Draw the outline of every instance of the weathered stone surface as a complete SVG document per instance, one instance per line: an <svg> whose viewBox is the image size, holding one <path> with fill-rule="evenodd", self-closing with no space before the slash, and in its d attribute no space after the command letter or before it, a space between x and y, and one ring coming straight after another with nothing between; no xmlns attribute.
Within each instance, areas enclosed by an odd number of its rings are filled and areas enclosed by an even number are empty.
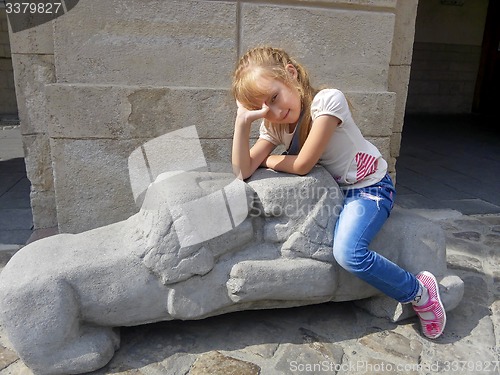
<svg viewBox="0 0 500 375"><path fill-rule="evenodd" d="M41 197L36 195L38 193L54 195L53 179L54 180L52 167L48 131L48 125L50 121L46 103L46 85L55 81L54 58L50 55L36 55L13 54L16 88L16 93L23 140L27 175L32 184L32 197ZM36 198L32 201L33 223L36 228L57 223L55 201L45 200L43 205L39 206ZM26 30L15 34L32 34L33 30ZM47 26L43 25L35 29L45 30ZM41 32L42 36L47 34Z"/></svg>
<svg viewBox="0 0 500 375"><path fill-rule="evenodd" d="M130 140L90 139L82 140L60 139L52 139L51 144L55 181L55 188L57 208L57 215L60 232L73 233L91 229L125 219L137 211L131 190L127 163L130 153L144 142L137 140Z"/></svg>
<svg viewBox="0 0 500 375"><path fill-rule="evenodd" d="M413 50L415 24L417 12L418 0L411 0L407 1L398 1L396 8L396 17L394 38L392 44L391 65L405 65L409 67L411 65ZM406 93L401 97L406 99Z"/></svg>
<svg viewBox="0 0 500 375"><path fill-rule="evenodd" d="M396 361L403 361L409 363L417 363L423 349L423 344L416 340L411 340L399 334L392 332L380 332L376 333L370 334L360 339L359 343L377 353L384 351L386 353L390 353L393 357L392 359Z"/></svg>
<svg viewBox="0 0 500 375"><path fill-rule="evenodd" d="M58 225L56 206L55 191L43 191L39 192L35 191L30 192L30 197L32 209L33 223L35 229L57 227ZM34 206L37 209L33 209Z"/></svg>
<svg viewBox="0 0 500 375"><path fill-rule="evenodd" d="M464 231L466 232L461 232L453 233L453 236L460 239L464 239L470 241L479 242L481 237L481 234L477 232L471 231Z"/></svg>
<svg viewBox="0 0 500 375"><path fill-rule="evenodd" d="M89 138L132 139L142 138L147 139L161 136L169 132L195 125L200 138L225 138L232 139L233 126L229 126L234 120L236 106L231 99L227 89L154 87L134 86L63 84L47 85L47 108L53 118L49 127L51 137L76 139ZM253 136L258 135L255 128ZM75 107L74 103L81 104Z"/></svg>
<svg viewBox="0 0 500 375"><path fill-rule="evenodd" d="M377 147L382 154L383 158L387 161L390 162L391 158L390 151L390 146L391 138L389 137L366 137L368 141L369 141Z"/></svg>
<svg viewBox="0 0 500 375"><path fill-rule="evenodd" d="M0 346L0 371L7 367L11 364L19 359L19 358L16 354L16 353L9 349L2 346Z"/></svg>
<svg viewBox="0 0 500 375"><path fill-rule="evenodd" d="M356 123L365 137L388 137L392 135L392 131L395 111L396 107L396 94L392 92L362 93L357 92L346 92L345 94L349 99L352 106L352 112L355 119Z"/></svg>
<svg viewBox="0 0 500 375"><path fill-rule="evenodd" d="M54 179L51 161L52 163L49 137L43 133L39 133L34 135L26 135L23 137L23 141L25 153L25 162L27 166L27 176L30 181L32 191L37 192L54 192Z"/></svg>
<svg viewBox="0 0 500 375"><path fill-rule="evenodd" d="M53 23L52 21L27 29L18 31L14 33L9 22L9 35L11 50L12 54L20 54L28 55L26 54L39 55L49 55L54 53L53 32Z"/></svg>
<svg viewBox="0 0 500 375"><path fill-rule="evenodd" d="M303 340L305 345L300 346L291 344L286 344L282 345L278 354L277 353L278 360L274 369L280 373L289 374L319 373L323 372L327 373L335 369L335 365L342 364L342 358L344 353L343 349L334 344L327 342L318 341L313 337L304 334Z"/></svg>
<svg viewBox="0 0 500 375"><path fill-rule="evenodd" d="M41 55L31 54L27 55L21 54L14 54L12 58L14 69L19 116L22 135L28 135L38 133L46 134L48 126L50 122L46 102L46 96L45 85L55 82L56 76L55 77L54 58L52 55Z"/></svg>
<svg viewBox="0 0 500 375"><path fill-rule="evenodd" d="M481 260L475 257L468 256L459 254L450 254L448 257L448 261L450 265L450 268L455 269L478 272L479 273L483 272L483 268Z"/></svg>
<svg viewBox="0 0 500 375"><path fill-rule="evenodd" d="M336 9L326 9L289 6L285 7L265 4L244 3L241 8L241 41L243 50L255 45L266 44L281 46L298 58L312 73L313 83L330 85L348 91L386 91L387 81L391 51L391 41L394 30L394 14L383 12L348 11Z"/></svg>
<svg viewBox="0 0 500 375"><path fill-rule="evenodd" d="M231 165L225 161L230 159L231 139L226 142L192 138L200 152L195 152L190 143L181 145L176 138L171 138L169 142L167 138L157 139L159 146L148 147L148 143L141 139L124 140L102 139L88 139L82 140L57 138L52 140L53 168L57 177L55 181L57 215L60 232L77 233L125 219L138 211L138 207L134 201L134 193L135 189L144 190L160 173L173 169L189 170L199 168L216 172L231 172ZM129 165L132 152L146 149L149 168L141 168L141 176ZM131 181L133 175L140 182L139 186ZM39 209L43 213L44 205Z"/></svg>
<svg viewBox="0 0 500 375"><path fill-rule="evenodd" d="M250 375L260 375L260 368L256 365L251 363L227 356L215 351L200 356L192 366L189 373L193 375L219 374Z"/></svg>
<svg viewBox="0 0 500 375"><path fill-rule="evenodd" d="M158 0L150 1L146 4L116 0L101 3L97 6L96 2L80 0L77 6L64 16L56 19L54 30L54 51L59 82L134 84L154 86L227 87L236 55L236 4L232 2L208 1L167 1Z"/></svg>
<svg viewBox="0 0 500 375"><path fill-rule="evenodd" d="M105 365L119 346L120 338L114 327L177 319L198 319L240 310L278 308L332 301L354 300L379 295L377 291L341 269L325 252L303 251L303 243L332 245L332 231L338 211L330 211L342 203L342 195L327 170L318 166L305 177L294 177L269 170L258 170L246 184L232 175L203 172L161 173L147 190L140 212L123 221L75 235L61 234L31 243L15 254L0 275L0 321L19 357L37 373L50 375L91 371ZM397 209L373 243L374 248L413 272L426 268L437 275L446 274L443 234L433 224L418 216ZM324 343L318 335L304 328L301 335L310 343L312 356L339 359L341 349ZM279 224L286 228L270 242L264 238L264 227ZM231 360L225 359L221 365L234 365Z"/></svg>
<svg viewBox="0 0 500 375"><path fill-rule="evenodd" d="M403 128L405 111L406 107L406 102L408 90L408 82L409 84L411 65L391 65L389 72L388 90L392 92L396 93L395 113L392 129L395 134L401 133ZM399 150L400 141L396 144ZM398 156L395 152L392 156Z"/></svg>

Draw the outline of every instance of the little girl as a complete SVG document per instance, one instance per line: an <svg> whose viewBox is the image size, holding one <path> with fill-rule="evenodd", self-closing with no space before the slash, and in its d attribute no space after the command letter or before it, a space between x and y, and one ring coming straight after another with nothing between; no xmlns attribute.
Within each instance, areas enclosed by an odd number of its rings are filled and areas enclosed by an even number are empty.
<svg viewBox="0 0 500 375"><path fill-rule="evenodd" d="M344 192L345 201L336 225L334 236L333 255L340 266L401 303L411 303L419 317L425 337L434 339L442 334L446 321L446 314L439 295L438 284L434 276L426 270L415 276L367 247L390 215L395 194L393 183L387 172L387 164L376 147L364 138L353 119L346 99L341 91L335 89L315 90L310 84L308 75L304 68L281 49L269 47L259 47L250 50L241 57L234 73L232 91L238 105L232 151L232 163L235 174L241 179L249 178L257 168L262 167L304 176L318 163L330 173ZM249 148L251 122L262 119L259 140ZM280 144L288 148L288 152L281 155L270 154Z"/></svg>

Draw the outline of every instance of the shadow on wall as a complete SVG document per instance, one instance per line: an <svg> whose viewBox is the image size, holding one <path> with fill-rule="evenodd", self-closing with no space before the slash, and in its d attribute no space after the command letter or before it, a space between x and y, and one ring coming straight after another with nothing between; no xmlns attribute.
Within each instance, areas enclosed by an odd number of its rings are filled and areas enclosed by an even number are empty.
<svg viewBox="0 0 500 375"><path fill-rule="evenodd" d="M14 33L32 28L53 20L63 15L68 12L78 4L79 0L61 0L57 2L34 1L24 2L5 0L5 8L11 27L12 32Z"/></svg>

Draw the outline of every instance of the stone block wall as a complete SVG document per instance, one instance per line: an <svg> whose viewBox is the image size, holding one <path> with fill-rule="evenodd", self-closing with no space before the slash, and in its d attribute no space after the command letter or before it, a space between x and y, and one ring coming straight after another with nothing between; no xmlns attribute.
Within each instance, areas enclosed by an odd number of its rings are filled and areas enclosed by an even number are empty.
<svg viewBox="0 0 500 375"><path fill-rule="evenodd" d="M407 113L468 113L472 112L472 106L481 53L481 46L452 44L430 43L415 43L414 49L410 90L409 89Z"/></svg>
<svg viewBox="0 0 500 375"><path fill-rule="evenodd" d="M0 115L13 115L17 114L17 107L14 82L14 77L11 56L8 28L8 22L6 12L0 4Z"/></svg>
<svg viewBox="0 0 500 375"><path fill-rule="evenodd" d="M270 44L285 48L309 69L314 84L340 88L350 98L360 127L365 135L379 147L389 162L393 173L399 146L410 68L417 0L364 0L224 1L204 0L182 1L150 0L146 1L114 0L103 2L80 0L76 6L59 18L28 30L11 33L12 53L15 71L21 124L25 144L28 175L33 184L32 201L35 227L59 226L60 232L79 232L124 219L137 211L131 191L127 161L130 154L147 141L173 131L195 125L208 164L229 167L235 108L229 90L232 71L239 56L250 46ZM168 155L151 156L168 161Z"/></svg>

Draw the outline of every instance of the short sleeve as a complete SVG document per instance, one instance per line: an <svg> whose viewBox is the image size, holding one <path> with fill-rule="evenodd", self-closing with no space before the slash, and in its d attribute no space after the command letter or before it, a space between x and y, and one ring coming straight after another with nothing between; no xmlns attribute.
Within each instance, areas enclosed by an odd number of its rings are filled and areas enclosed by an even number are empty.
<svg viewBox="0 0 500 375"><path fill-rule="evenodd" d="M346 99L344 95L340 90L334 89L326 89L322 90L315 96L311 105L311 117L313 121L318 117L324 115L329 115L334 116L341 120L342 124L346 120L349 115L349 107Z"/></svg>
<svg viewBox="0 0 500 375"><path fill-rule="evenodd" d="M280 145L281 143L277 135L272 132L272 130L265 126L264 121L262 121L259 131L259 138L266 140L270 142L276 146Z"/></svg>

